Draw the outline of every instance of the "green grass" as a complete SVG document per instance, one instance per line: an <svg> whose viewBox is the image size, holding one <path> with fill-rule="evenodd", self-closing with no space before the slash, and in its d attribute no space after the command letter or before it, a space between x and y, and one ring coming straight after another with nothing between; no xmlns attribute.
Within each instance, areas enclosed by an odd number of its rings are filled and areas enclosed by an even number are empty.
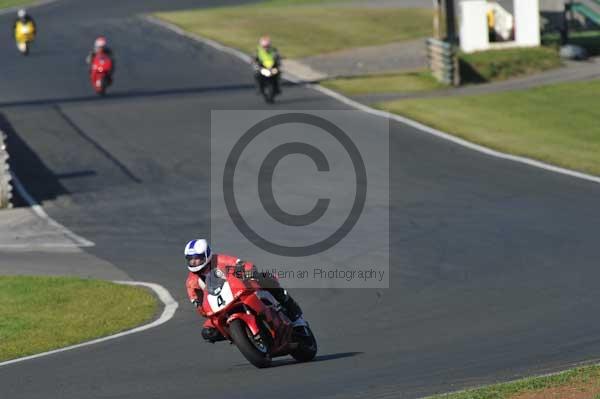
<svg viewBox="0 0 600 399"><path fill-rule="evenodd" d="M477 389L456 393L433 396L432 399L509 399L521 394L540 392L540 398L547 397L556 397L551 395L545 396L541 393L548 389L569 386L577 387L580 386L592 386L597 388L600 383L600 366L588 366L567 371L562 373L549 376L529 378L513 382L493 385Z"/></svg>
<svg viewBox="0 0 600 399"><path fill-rule="evenodd" d="M12 359L71 345L128 329L141 324L153 317L157 310L157 300L144 288L121 285L109 282L59 277L0 276L0 361Z"/></svg>
<svg viewBox="0 0 600 399"><path fill-rule="evenodd" d="M471 54L460 54L460 61L461 81L464 83L479 83L483 82L504 80L510 78L540 72L561 66L561 62L557 50L551 47L540 47L538 48L521 48L483 51Z"/></svg>
<svg viewBox="0 0 600 399"><path fill-rule="evenodd" d="M286 6L307 5L321 5L329 3L344 2L348 0L264 0L260 3L262 7L263 5L272 6ZM364 2L368 2L368 0L364 0Z"/></svg>
<svg viewBox="0 0 600 399"><path fill-rule="evenodd" d="M402 100L378 104L377 107L406 116L468 140L502 151L534 158L546 162L594 174L600 176L600 109L596 106L598 93L600 89L600 80L552 85L514 92L444 98Z"/></svg>
<svg viewBox="0 0 600 399"><path fill-rule="evenodd" d="M560 66L561 62L555 49L541 47L543 48L521 49L493 50L465 55L461 55L461 74L464 83L479 83L489 81L496 81L543 71ZM409 93L439 89L445 86L438 82L427 72L410 72L404 73L374 75L358 77L335 79L322 82L324 86L341 92L347 95L354 95L384 93Z"/></svg>
<svg viewBox="0 0 600 399"><path fill-rule="evenodd" d="M339 91L347 95L354 95L397 92L400 93L410 93L433 90L445 87L434 79L429 72L417 71L419 72L413 72L346 78L334 79L322 82L322 85L333 90Z"/></svg>
<svg viewBox="0 0 600 399"><path fill-rule="evenodd" d="M0 0L0 9L1 9L18 6L24 6L36 3L39 1L37 0ZM16 18L16 14L15 12L15 16Z"/></svg>
<svg viewBox="0 0 600 399"><path fill-rule="evenodd" d="M397 8L383 9L355 8L315 5L289 6L290 0L284 1L280 0L270 4L259 3L255 5L192 10L156 14L156 16L179 26L184 29L250 53L254 52L259 36L268 33L284 57L296 58L362 46L376 45L422 37L430 35L432 12L427 9L405 9Z"/></svg>

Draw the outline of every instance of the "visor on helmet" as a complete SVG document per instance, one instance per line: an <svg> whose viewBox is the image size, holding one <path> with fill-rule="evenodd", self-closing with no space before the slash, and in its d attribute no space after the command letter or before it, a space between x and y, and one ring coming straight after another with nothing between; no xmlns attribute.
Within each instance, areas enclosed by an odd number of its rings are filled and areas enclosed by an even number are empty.
<svg viewBox="0 0 600 399"><path fill-rule="evenodd" d="M196 267L198 264L202 264L206 263L206 255L207 254L203 253L202 254L188 255L185 256L188 266ZM194 260L198 260L198 262L193 262Z"/></svg>

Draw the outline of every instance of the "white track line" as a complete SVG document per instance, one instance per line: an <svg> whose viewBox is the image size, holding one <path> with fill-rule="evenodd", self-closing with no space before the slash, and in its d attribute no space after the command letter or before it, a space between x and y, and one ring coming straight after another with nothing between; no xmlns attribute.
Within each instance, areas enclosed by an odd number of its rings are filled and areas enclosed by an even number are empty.
<svg viewBox="0 0 600 399"><path fill-rule="evenodd" d="M152 289L163 303L165 307L160 317L156 320L148 324L144 325L112 335L86 342L34 355L24 357L3 362L0 362L0 367L25 361L47 356L66 351L92 345L143 331L153 328L165 323L171 319L175 313L176 309L178 308L178 304L164 287L158 284L132 281L114 281L115 283L127 285L143 286Z"/></svg>
<svg viewBox="0 0 600 399"><path fill-rule="evenodd" d="M560 167L525 157L513 155L494 150L465 140L402 116L379 110L374 109L349 98L322 86L316 84L304 83L305 86L320 92L354 108L373 115L391 119L410 126L420 131L451 142L467 148L490 156L515 162L580 179L600 184L600 177L573 170ZM174 25L150 16L146 16L147 20L179 34L201 42L218 50L232 55L246 62L251 62L251 57L241 51L227 47L210 39L203 38L197 35L189 33ZM303 83L302 80L292 76L285 78L294 83Z"/></svg>
<svg viewBox="0 0 600 399"><path fill-rule="evenodd" d="M494 150L465 140L415 121L402 116L384 111L374 109L346 97L327 88L317 85L313 85L313 89L330 96L346 104L368 113L378 116L392 119L410 126L424 132L470 149L487 155L520 163L558 173L600 184L600 177L573 170L560 167L525 157L513 155Z"/></svg>
<svg viewBox="0 0 600 399"><path fill-rule="evenodd" d="M143 17L150 22L172 31L182 36L187 37L199 42L203 43L216 49L220 51L234 56L250 64L253 58L241 51L230 47L225 46L217 42L186 31L173 24L164 21L152 16L148 15Z"/></svg>
<svg viewBox="0 0 600 399"><path fill-rule="evenodd" d="M418 398L419 399L431 399L435 397L445 397L463 393L475 391L483 388L487 388L493 385L503 385L521 382L526 379L551 377L568 373L574 369L595 366L600 366L597 360L592 361L578 362L565 365L565 368L559 371L536 375L530 375L502 382L493 382L487 385L481 385L469 388L432 395Z"/></svg>
<svg viewBox="0 0 600 399"><path fill-rule="evenodd" d="M12 182L15 188L23 199L27 202L34 213L40 218L46 221L50 225L58 230L74 242L74 244L51 244L35 245L36 247L41 246L50 248L89 247L94 246L94 243L74 233L51 218L48 215L35 199L28 193L24 186L15 174L11 171Z"/></svg>

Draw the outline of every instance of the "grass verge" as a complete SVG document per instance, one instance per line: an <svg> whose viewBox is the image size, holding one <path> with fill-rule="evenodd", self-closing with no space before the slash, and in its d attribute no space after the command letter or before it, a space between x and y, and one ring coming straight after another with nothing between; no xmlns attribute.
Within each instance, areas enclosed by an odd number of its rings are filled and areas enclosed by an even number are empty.
<svg viewBox="0 0 600 399"><path fill-rule="evenodd" d="M378 108L406 116L473 142L505 152L529 157L568 168L582 171L600 176L600 110L596 106L597 94L600 90L600 80L551 85L520 91L461 97L402 100L377 104Z"/></svg>
<svg viewBox="0 0 600 399"><path fill-rule="evenodd" d="M121 285L105 281L58 277L0 276L0 362L75 344L108 335L134 327L147 321L154 316L157 310L157 299L144 288Z"/></svg>
<svg viewBox="0 0 600 399"><path fill-rule="evenodd" d="M417 71L404 73L375 75L369 76L334 79L321 82L322 85L333 90L339 91L346 95L356 95L399 92L397 93L413 93L438 89L446 87L433 78L429 72L423 71Z"/></svg>
<svg viewBox="0 0 600 399"><path fill-rule="evenodd" d="M600 393L600 366L588 366L549 376L529 378L513 382L493 385L477 389L461 392L434 396L429 399L535 399L552 398L569 399L598 398Z"/></svg>
<svg viewBox="0 0 600 399"><path fill-rule="evenodd" d="M39 1L37 0L0 0L0 9L2 9L19 6L25 6L37 3ZM16 18L16 14L15 12L15 16Z"/></svg>
<svg viewBox="0 0 600 399"><path fill-rule="evenodd" d="M258 37L266 33L270 34L283 56L294 58L326 53L355 47L376 45L428 36L431 30L431 10L426 9L338 7L333 4L323 5L307 4L296 6L290 6L290 0L284 1L280 0L252 5L214 8L162 13L156 13L157 17L175 24L184 29L249 53L254 53Z"/></svg>
<svg viewBox="0 0 600 399"><path fill-rule="evenodd" d="M461 80L465 83L481 83L491 81L497 81L539 72L561 66L561 62L556 49L545 47L540 48L522 49L493 50L469 54L460 55L461 69ZM323 85L331 89L339 91L347 95L355 95L385 93L412 93L440 89L446 86L438 82L426 71L374 75L334 79L322 82Z"/></svg>
<svg viewBox="0 0 600 399"><path fill-rule="evenodd" d="M537 48L521 48L497 50L492 50L460 55L460 64L461 82L466 83L478 83L503 80L511 78L540 72L558 67L562 65L560 58L556 49L551 47L539 47Z"/></svg>
<svg viewBox="0 0 600 399"><path fill-rule="evenodd" d="M313 5L317 4L321 5L327 3L345 2L348 0L263 0L262 5L290 6L303 5ZM369 0L362 0L366 3Z"/></svg>

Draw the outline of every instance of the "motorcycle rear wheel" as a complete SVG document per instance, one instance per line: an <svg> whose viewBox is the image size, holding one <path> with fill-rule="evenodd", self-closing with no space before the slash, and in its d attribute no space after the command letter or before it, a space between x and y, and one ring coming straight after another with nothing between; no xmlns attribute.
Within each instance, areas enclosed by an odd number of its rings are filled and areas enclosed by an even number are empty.
<svg viewBox="0 0 600 399"><path fill-rule="evenodd" d="M299 344L298 348L290 352L290 354L296 361L301 362L306 362L312 360L316 356L318 348L317 344L316 339L310 327L306 326L307 327L302 327L305 329L304 334L300 334L295 332L295 335Z"/></svg>
<svg viewBox="0 0 600 399"><path fill-rule="evenodd" d="M237 319L230 322L230 334L232 339L244 357L252 364L258 368L265 368L271 366L271 358L267 341L260 335L256 338L242 320Z"/></svg>

